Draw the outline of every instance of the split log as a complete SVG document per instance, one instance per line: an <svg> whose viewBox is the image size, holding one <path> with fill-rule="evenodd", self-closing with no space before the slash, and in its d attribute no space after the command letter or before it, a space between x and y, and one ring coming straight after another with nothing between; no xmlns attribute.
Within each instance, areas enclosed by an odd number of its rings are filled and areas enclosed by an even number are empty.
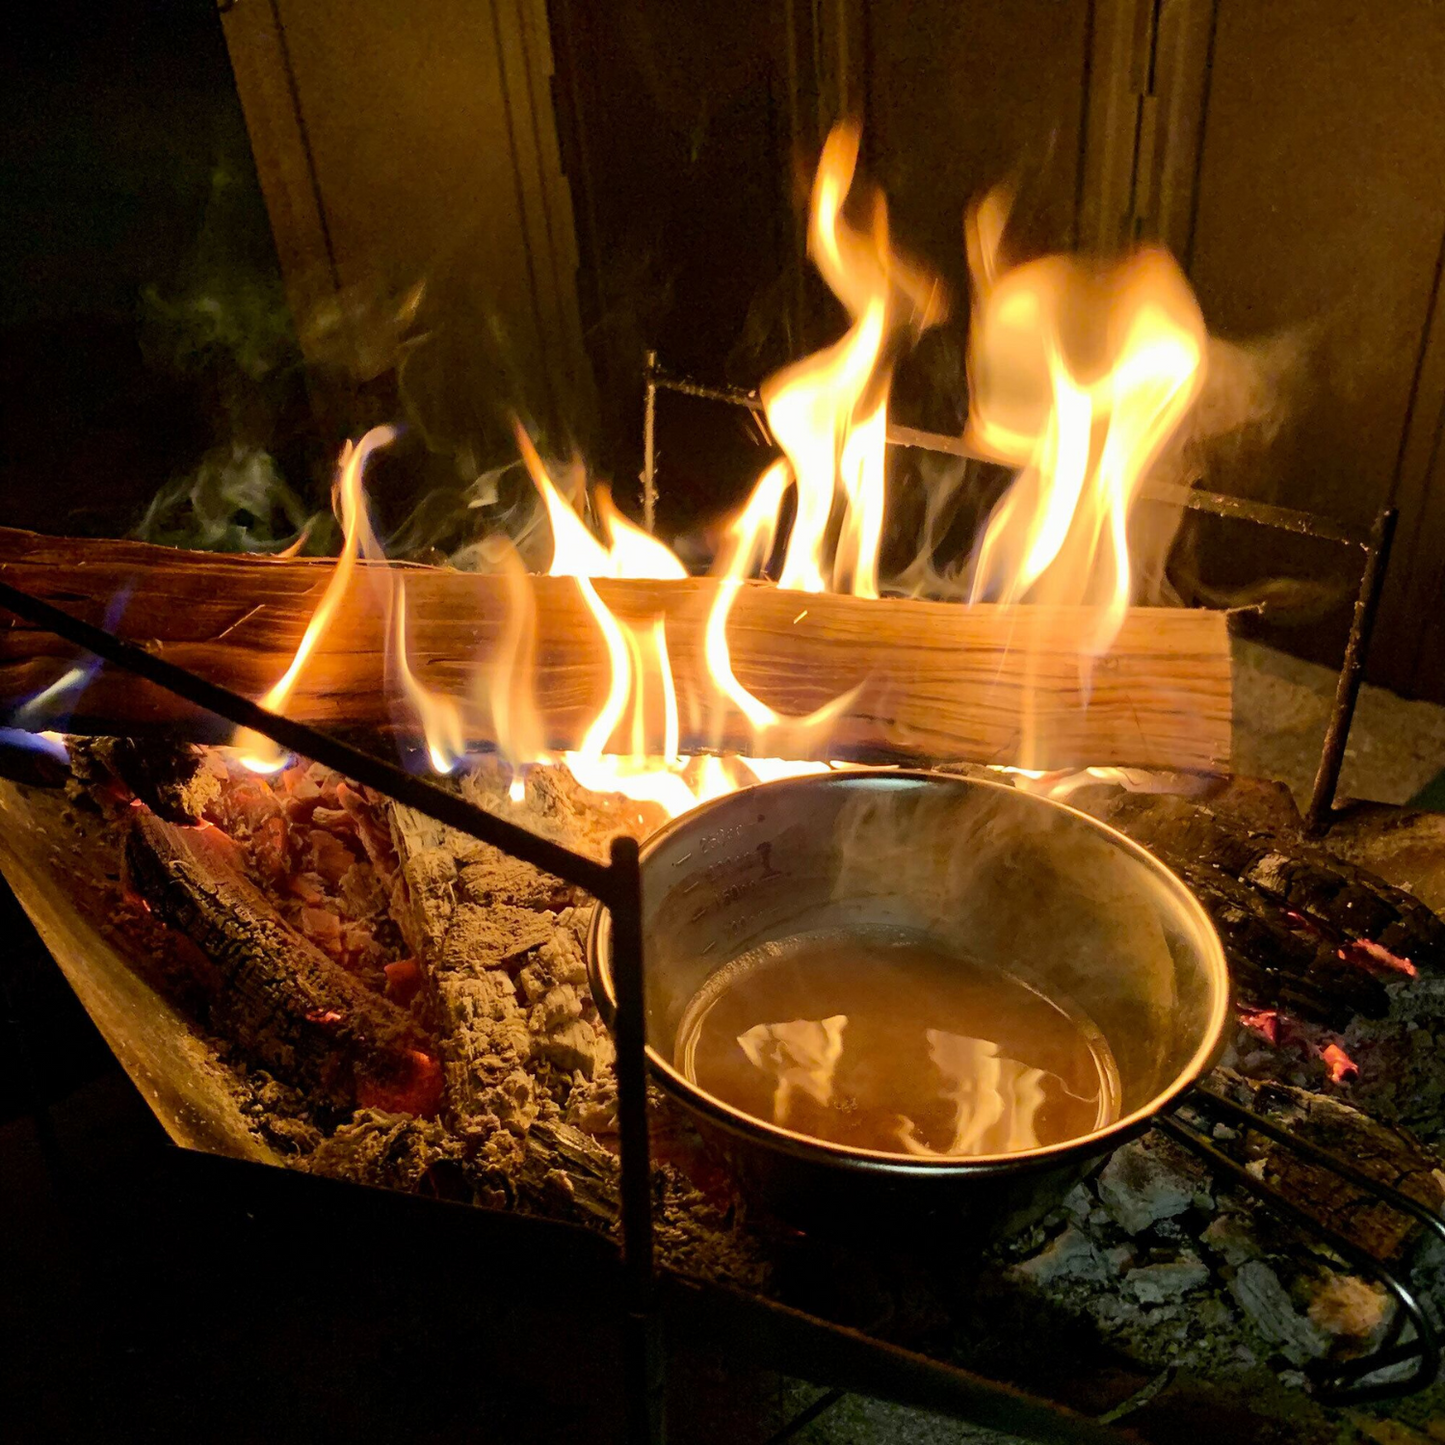
<svg viewBox="0 0 1445 1445"><path fill-rule="evenodd" d="M781 724L760 738L710 682L704 655L705 625L718 585L709 579L597 582L597 590L616 615L641 622L664 617L685 749L862 759L1002 762L1049 768L1101 764L1215 770L1228 763L1231 722L1230 658L1225 615L1185 609L1131 608L1110 654L1086 670L1078 649L1097 619L1088 608L977 605L803 594L751 582L738 589L728 627L734 670L741 683L785 717L804 716L851 688L858 691L825 735L805 737ZM190 553L136 542L59 539L0 529L0 578L95 623L117 610L116 630L174 662L250 696L261 697L284 672L332 572L332 562ZM432 568L360 565L347 599L286 704L290 716L322 726L416 731L416 721L387 677L385 619L390 588L405 579L410 665L425 687L461 699L477 698L477 671L499 657L512 606L505 578ZM574 748L606 698L610 673L603 638L572 578L532 578L537 614L535 665L528 669L550 748ZM200 719L188 705L133 679L102 673L66 698L69 730L124 733ZM51 684L74 658L70 647L47 634L14 623L0 630L0 695L19 700ZM482 746L496 738L488 707L480 701L466 718L469 741ZM649 702L649 748L661 751L661 708Z"/></svg>
<svg viewBox="0 0 1445 1445"><path fill-rule="evenodd" d="M368 1104L397 1111L432 1112L436 1104L438 1071L412 1018L342 969L294 930L240 871L236 847L217 827L177 827L139 808L124 847L129 882L153 913L194 944L211 1027L282 1078L341 1108Z"/></svg>

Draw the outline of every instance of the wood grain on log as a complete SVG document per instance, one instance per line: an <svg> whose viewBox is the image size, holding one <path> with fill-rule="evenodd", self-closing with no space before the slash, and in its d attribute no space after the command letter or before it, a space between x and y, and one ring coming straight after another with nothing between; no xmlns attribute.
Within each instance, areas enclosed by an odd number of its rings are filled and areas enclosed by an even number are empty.
<svg viewBox="0 0 1445 1445"><path fill-rule="evenodd" d="M802 717L855 686L858 692L825 736L803 737L781 725L758 739L739 711L719 697L707 674L703 650L706 619L718 585L706 578L668 581L598 581L597 590L615 614L638 622L662 616L678 691L683 748L842 757L1009 762L1047 768L1104 764L1216 770L1228 763L1231 722L1230 659L1225 615L1187 609L1131 608L1110 654L1086 670L1077 650L1095 620L1086 609L976 605L802 594L755 582L740 587L728 627L734 670L742 683L781 714ZM116 630L174 662L249 695L261 697L283 673L332 572L332 562L191 553L134 542L57 539L0 528L0 577L95 623L121 598ZM344 605L286 705L290 716L323 726L417 731L386 664L386 602L396 577L405 577L410 663L424 686L463 699L478 697L477 672L498 656L511 606L504 578L423 567L386 568L362 564ZM550 748L574 747L606 698L609 673L604 641L573 579L536 577L537 652L531 673ZM198 719L189 706L130 678L101 674L67 700L70 730L119 732ZM13 700L52 684L74 657L65 643L14 622L0 629L0 693ZM495 737L487 705L468 703L470 740L483 745ZM660 708L647 724L661 742Z"/></svg>

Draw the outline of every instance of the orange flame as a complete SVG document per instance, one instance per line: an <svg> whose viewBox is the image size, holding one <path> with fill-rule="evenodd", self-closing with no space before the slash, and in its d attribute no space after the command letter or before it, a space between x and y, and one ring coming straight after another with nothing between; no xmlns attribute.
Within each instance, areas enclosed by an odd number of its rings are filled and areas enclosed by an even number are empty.
<svg viewBox="0 0 1445 1445"><path fill-rule="evenodd" d="M1175 433L1202 385L1207 335L1197 302L1176 262L1161 249L1148 248L1107 267L1056 254L1006 270L999 257L1008 201L994 192L968 218L967 239L976 300L970 335L968 439L976 449L1022 471L990 516L976 554L972 588L973 600L1090 604L1100 607L1098 626L1080 645L1086 655L1098 657L1113 643L1130 602L1133 583L1128 545L1128 520L1147 474Z"/></svg>
<svg viewBox="0 0 1445 1445"><path fill-rule="evenodd" d="M837 126L825 144L811 200L808 252L849 315L849 327L837 342L775 374L761 388L765 414L783 455L766 469L731 525L713 573L716 594L700 638L707 680L686 696L690 726L732 709L748 722L761 757L684 756L671 648L695 641L669 632L684 616L619 617L603 602L596 579L686 579L686 570L671 549L624 518L605 488L588 489L580 461L571 463L571 486L558 487L526 431L515 425L517 447L548 515L554 545L548 575L572 578L596 628L608 666L606 695L565 763L582 785L658 805L671 815L750 782L827 768L775 756L788 751L812 751L858 694L856 687L804 717L785 716L751 691L737 675L727 631L736 599L765 569L777 543L789 490L795 504L778 586L804 592L840 591L876 599L885 516L888 403L894 365L901 350L945 316L939 285L893 250L882 194L867 195L868 224L860 229L844 216L858 161L859 129ZM970 333L970 438L975 448L1019 469L1018 478L990 516L974 557L973 599L1093 604L1100 621L1080 643L1081 660L1096 657L1112 643L1136 585L1128 551L1130 514L1145 478L1172 438L1201 386L1206 336L1198 308L1177 265L1162 251L1147 250L1109 267L1056 256L1009 268L1000 260L1008 203L996 193L971 213L966 230L978 310ZM553 760L533 687L538 648L537 598L514 547L496 538L510 607L498 644L462 699L428 689L408 654L409 599L403 572L393 572L386 598L389 673L422 728L431 765L443 773L457 767L488 714L496 748L513 769L511 797L523 799L527 766ZM367 518L362 474L369 455L396 434L380 427L343 451L332 502L343 523L344 546L291 664L263 701L281 710L347 596L359 557L382 558ZM1115 769L1032 777L1032 786L1061 793L1117 773ZM261 738L238 737L248 767L275 770L286 758ZM1031 711L1025 702L1021 763L1029 762Z"/></svg>
<svg viewBox="0 0 1445 1445"><path fill-rule="evenodd" d="M333 489L333 504L343 522L343 546L339 558L287 670L260 701L269 711L282 712L311 655L329 629L351 581L359 554L376 546L367 517L362 479L367 461L375 451L391 442L397 434L396 429L385 425L368 431L357 444L346 443L339 461L337 479ZM245 766L256 772L273 773L285 766L290 755L265 738L247 729L239 731L233 741Z"/></svg>
<svg viewBox="0 0 1445 1445"><path fill-rule="evenodd" d="M873 228L865 234L848 225L841 214L855 174L860 135L856 124L835 126L824 146L813 190L808 251L830 288L847 309L854 323L840 341L776 373L761 388L767 422L790 464L797 506L779 583L784 588L813 592L842 589L864 597L878 596L878 559L884 509L886 413L893 358L884 347L901 332L916 336L946 316L940 286L890 250L886 207L880 192L871 193ZM840 491L844 512L830 577L824 575L830 523Z"/></svg>
<svg viewBox="0 0 1445 1445"><path fill-rule="evenodd" d="M466 731L460 706L454 699L432 692L420 683L410 666L407 649L406 597L404 577L398 576L396 580L393 639L390 652L404 691L418 717L433 770L445 774L452 772L467 754Z"/></svg>
<svg viewBox="0 0 1445 1445"><path fill-rule="evenodd" d="M545 729L537 707L531 682L536 653L537 620L535 592L516 549L507 541L501 555L502 572L506 580L509 606L505 630L486 680L487 699L498 752L514 769L510 795L513 802L521 802L525 795L523 767L552 760L544 747Z"/></svg>

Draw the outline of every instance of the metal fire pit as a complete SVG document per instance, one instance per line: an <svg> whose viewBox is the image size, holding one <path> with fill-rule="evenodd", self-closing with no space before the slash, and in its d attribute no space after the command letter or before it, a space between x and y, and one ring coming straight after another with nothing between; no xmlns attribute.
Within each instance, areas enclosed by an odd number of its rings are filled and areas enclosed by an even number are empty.
<svg viewBox="0 0 1445 1445"><path fill-rule="evenodd" d="M823 774L764 785L713 802L659 831L642 850L648 1058L658 1079L708 1128L721 1131L741 1185L795 1224L867 1229L878 1220L936 1225L979 1242L1030 1223L1053 1206L1096 1161L1145 1128L1210 1066L1223 1038L1230 986L1222 947L1203 908L1171 872L1126 836L1068 807L999 783L934 773L879 770ZM692 999L729 962L762 944L818 931L925 939L946 955L1021 980L1048 1000L1067 1001L1098 1025L1119 1068L1119 1108L1101 1128L1061 1143L1006 1154L922 1158L823 1141L756 1118L712 1096L685 1077L674 1062L680 1024ZM594 995L606 1017L616 1012L610 914L597 910L588 953Z"/></svg>
<svg viewBox="0 0 1445 1445"><path fill-rule="evenodd" d="M617 839L607 864L561 847L319 730L281 718L251 702L0 581L0 607L224 719L327 766L589 891L611 910L608 988L598 993L615 1010L621 1137L622 1258L599 1287L621 1310L629 1440L660 1441L665 1326L684 1334L698 1348L950 1415L1028 1439L1110 1441L1122 1438L1110 1427L940 1360L919 1355L757 1296L654 1272L650 1166L645 1081L648 1051L643 962L645 903L638 850L629 839ZM1417 1201L1363 1173L1355 1164L1319 1148L1202 1086L1186 1088L1209 1054L1212 1025L1205 1023L1190 1063L1147 1104L1130 1105L1114 1126L1069 1145L1092 1157L1148 1121L1207 1160L1218 1176L1253 1195L1317 1239L1351 1268L1378 1277L1401 1306L1375 1353L1346 1362L1321 1361L1312 1369L1317 1397L1332 1404L1406 1395L1435 1379L1440 1352L1432 1324L1403 1279L1353 1241L1327 1228L1211 1142L1211 1119L1258 1132L1415 1219L1445 1241L1445 1222ZM1094 849L1120 849L1110 868L1177 899L1178 882L1132 842L1067 808L1012 793L1013 807L1047 807L1059 827L1086 827ZM485 1254L490 1240L509 1258L517 1233L583 1242L576 1228L476 1207L457 1211ZM320 1188L329 1198L337 1185L282 1171L254 1170L234 1159L215 1162L253 1179L282 1178L287 1200ZM648 845L649 873L664 855L684 866L680 824ZM228 1153L227 1142L205 1127L178 1129L167 1119L177 1142ZM139 1056L117 1051L159 1113L143 1040ZM47 936L58 927L68 940L60 895L31 911ZM377 1193L390 1209L449 1211L449 1205ZM897 795L942 775L886 774ZM760 922L759 901L780 893L758 889L739 926ZM758 788L734 800L748 805L775 795ZM793 1422L797 1427L838 1394L835 1389ZM1011 857L1002 850L991 865L1006 875ZM1090 886L1074 868L1076 893L1088 896ZM608 1254L607 1246L587 1237L588 1251ZM982 797L1003 785L971 784ZM648 978L663 960L648 958ZM786 1150L761 1152L790 1159Z"/></svg>

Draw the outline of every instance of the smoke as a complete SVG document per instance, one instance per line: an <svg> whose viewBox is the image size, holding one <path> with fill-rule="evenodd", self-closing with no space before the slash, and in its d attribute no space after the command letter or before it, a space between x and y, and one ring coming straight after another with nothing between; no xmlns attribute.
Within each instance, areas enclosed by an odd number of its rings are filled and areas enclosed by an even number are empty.
<svg viewBox="0 0 1445 1445"><path fill-rule="evenodd" d="M1168 1082L1160 1071L1181 1052L1176 1038L1201 1024L1188 976L1175 959L1191 946L1181 907L1154 872L1085 820L1050 804L1004 787L898 779L895 785L858 787L838 811L833 828L831 894L835 907L866 915L870 922L926 936L943 949L1024 980L1061 1005L1073 1004L1103 1031L1120 1067L1126 1111L1144 1102Z"/></svg>
<svg viewBox="0 0 1445 1445"><path fill-rule="evenodd" d="M327 552L335 534L324 514L313 513L281 477L270 454L238 441L223 445L207 455L192 474L166 484L149 503L133 534L141 540L170 546L214 551L275 553L296 547L315 552Z"/></svg>

